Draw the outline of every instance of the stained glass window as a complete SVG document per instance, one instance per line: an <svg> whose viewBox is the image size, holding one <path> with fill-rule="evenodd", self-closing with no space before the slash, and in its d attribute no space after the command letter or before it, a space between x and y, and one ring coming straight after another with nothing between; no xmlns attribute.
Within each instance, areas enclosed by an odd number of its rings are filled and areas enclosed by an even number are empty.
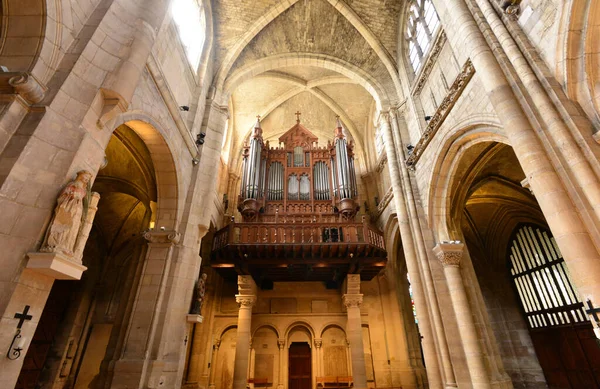
<svg viewBox="0 0 600 389"><path fill-rule="evenodd" d="M173 19L177 27L181 41L183 45L189 62L195 71L198 67L205 40L206 28L205 26L206 22L204 10L198 0L173 0L172 7L172 11Z"/></svg>
<svg viewBox="0 0 600 389"><path fill-rule="evenodd" d="M415 323L418 324L418 320L416 310L414 301L412 288L409 275L407 272L408 287L409 289L409 294L411 301L412 311Z"/></svg>
<svg viewBox="0 0 600 389"><path fill-rule="evenodd" d="M419 69L429 49L434 36L439 26L439 20L431 0L412 0L408 8L406 27L407 52L411 64L415 72Z"/></svg>

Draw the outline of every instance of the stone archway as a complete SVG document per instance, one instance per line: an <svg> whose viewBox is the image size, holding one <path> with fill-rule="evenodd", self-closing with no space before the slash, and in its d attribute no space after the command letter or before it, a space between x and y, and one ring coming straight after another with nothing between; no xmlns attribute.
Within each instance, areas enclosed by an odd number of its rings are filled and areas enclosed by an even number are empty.
<svg viewBox="0 0 600 389"><path fill-rule="evenodd" d="M451 168L447 172L447 181L445 206L440 207L438 215L443 215L448 229L437 233L444 239L444 233L454 241L458 240L466 244L460 264L461 274L473 311L473 320L479 328L477 335L487 362L491 382L506 382L510 379L514 386L545 387L546 383L551 387L597 387L588 382L584 384L573 377L582 373L569 370L569 364L565 363L562 370L550 367L548 360L553 362L578 359L581 355L572 347L557 344L549 349L536 343L536 339L549 339L542 334L554 330L552 338L561 342L575 340L584 326L591 335L591 324L576 322L534 327L526 318L515 282L514 272L508 259L515 232L523 225L535 225L547 231L547 223L534 195L530 192L526 178L511 146L480 137L477 141L468 141L458 148ZM551 289L550 284L539 284L541 295L546 287ZM531 256L543 262L541 251ZM533 247L541 244L532 240L528 243ZM590 350L589 355L597 355L599 351ZM561 327L560 334L556 333L557 326ZM560 310L558 305L552 309Z"/></svg>
<svg viewBox="0 0 600 389"><path fill-rule="evenodd" d="M177 209L177 180L173 160L165 141L153 126L140 120L121 125L115 130L106 147L106 164L101 167L92 187L101 197L93 227L84 252L83 263L88 268L80 281L56 281L42 317L52 313L55 297L59 298L63 309L55 321L59 324L53 331L41 321L27 355L42 361L47 367L35 381L44 388L69 383L75 388L85 388L97 385L103 386L109 383L113 374L114 362L120 358L126 345L127 331L136 314L134 300L144 286L144 260L149 250L147 232L152 229L165 230L171 233L176 225ZM42 356L34 340L42 335L54 345ZM54 290L62 290L65 283L70 284L68 296L55 294ZM33 375L26 358L22 374ZM24 383L31 381L25 377Z"/></svg>

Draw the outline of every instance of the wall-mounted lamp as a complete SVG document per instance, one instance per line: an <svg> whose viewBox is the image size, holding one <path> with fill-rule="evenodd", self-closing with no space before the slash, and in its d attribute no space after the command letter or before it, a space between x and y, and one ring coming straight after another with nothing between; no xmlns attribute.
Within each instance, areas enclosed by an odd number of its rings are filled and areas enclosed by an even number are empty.
<svg viewBox="0 0 600 389"><path fill-rule="evenodd" d="M192 159L192 164L195 166L199 164L199 159L195 158Z"/></svg>
<svg viewBox="0 0 600 389"><path fill-rule="evenodd" d="M188 106L182 105L184 106L179 106L180 111L188 112L190 109L190 107Z"/></svg>
<svg viewBox="0 0 600 389"><path fill-rule="evenodd" d="M432 116L427 115L423 118L427 121L428 121L432 119Z"/></svg>
<svg viewBox="0 0 600 389"><path fill-rule="evenodd" d="M203 145L205 141L206 133L204 132L200 132L197 136L195 143L198 146Z"/></svg>
<svg viewBox="0 0 600 389"><path fill-rule="evenodd" d="M22 313L15 313L14 318L19 320L17 327L17 331L13 338L6 355L8 359L12 360L16 360L20 357L23 350L24 350L27 338L23 337L21 334L21 328L24 322L32 319L32 315L27 314L31 306L26 305Z"/></svg>

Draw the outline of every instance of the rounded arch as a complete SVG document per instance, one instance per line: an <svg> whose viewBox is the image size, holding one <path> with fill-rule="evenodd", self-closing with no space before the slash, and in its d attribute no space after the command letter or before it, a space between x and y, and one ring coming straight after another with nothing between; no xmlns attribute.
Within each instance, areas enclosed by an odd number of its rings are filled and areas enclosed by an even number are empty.
<svg viewBox="0 0 600 389"><path fill-rule="evenodd" d="M456 176L459 163L470 148L479 143L492 142L509 144L507 138L500 133L501 127L497 123L490 121L486 122L474 120L470 118L460 123L446 133L438 148L434 153L435 157L430 178L430 189L427 197L429 222L438 241L445 240L453 240L456 235L460 236L460 227L455 225L451 211L455 187L460 178Z"/></svg>
<svg viewBox="0 0 600 389"><path fill-rule="evenodd" d="M226 324L221 327L217 328L214 332L214 336L215 340L220 340L226 332L230 330L235 329L237 330L237 324Z"/></svg>
<svg viewBox="0 0 600 389"><path fill-rule="evenodd" d="M173 147L169 145L169 139L168 135L157 121L145 113L135 112L128 112L116 118L115 123L115 129L124 124L130 128L140 137L147 147L150 153L154 166L156 176L157 188L157 207L156 227L164 227L168 230L175 230L181 217L182 209L179 205L179 200L185 198L185 194L179 184L179 173L182 169L177 167L177 162L172 151Z"/></svg>
<svg viewBox="0 0 600 389"><path fill-rule="evenodd" d="M298 329L298 328L307 330L310 335L311 339L311 340L315 338L315 334L314 330L308 322L300 320L299 321L295 321L290 324L286 329L284 334L284 338L287 340L292 332L293 330Z"/></svg>
<svg viewBox="0 0 600 389"><path fill-rule="evenodd" d="M589 2L585 0L575 0L568 2L564 2L561 12L556 51L556 74L566 91L568 97L578 101L590 119L596 124L600 122L600 62L600 4L596 2Z"/></svg>
<svg viewBox="0 0 600 389"><path fill-rule="evenodd" d="M341 59L335 57L322 54L304 53L288 53L284 54L279 54L259 59L246 65L235 71L225 80L224 89L225 93L230 93L239 85L243 82L255 76L265 72L271 70L294 66L312 66L331 70L339 73L349 78L365 88L373 97L380 111L382 106L386 107L390 105L390 101L384 88L380 83L366 72L358 67Z"/></svg>
<svg viewBox="0 0 600 389"><path fill-rule="evenodd" d="M345 328L339 322L331 321L326 323L321 327L321 328L319 332L319 337L323 338L323 334L329 329L332 328L336 328L340 330L345 334L343 335L347 335L346 332Z"/></svg>
<svg viewBox="0 0 600 389"><path fill-rule="evenodd" d="M252 332L251 336L254 338L256 333L261 329L266 328L267 328L273 331L276 335L279 340L280 338L280 332L276 325L275 325L271 323L262 323L256 327Z"/></svg>

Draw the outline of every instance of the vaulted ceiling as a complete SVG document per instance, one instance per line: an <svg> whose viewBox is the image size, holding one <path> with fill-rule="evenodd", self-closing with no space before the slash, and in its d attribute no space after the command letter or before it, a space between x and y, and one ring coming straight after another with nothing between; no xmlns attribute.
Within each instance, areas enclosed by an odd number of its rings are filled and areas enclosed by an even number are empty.
<svg viewBox="0 0 600 389"><path fill-rule="evenodd" d="M300 110L302 123L318 136L322 145L332 138L336 115L340 116L347 133L357 144L357 165L364 167L368 164L366 148L372 146L368 141L375 111L400 103L402 97L397 66L398 30L403 4L401 0L218 0L212 6L216 60L216 87L229 99L230 113L230 163L236 165L241 147L256 120L256 116L260 114L265 138L276 144L279 136L295 124L295 112Z"/></svg>

